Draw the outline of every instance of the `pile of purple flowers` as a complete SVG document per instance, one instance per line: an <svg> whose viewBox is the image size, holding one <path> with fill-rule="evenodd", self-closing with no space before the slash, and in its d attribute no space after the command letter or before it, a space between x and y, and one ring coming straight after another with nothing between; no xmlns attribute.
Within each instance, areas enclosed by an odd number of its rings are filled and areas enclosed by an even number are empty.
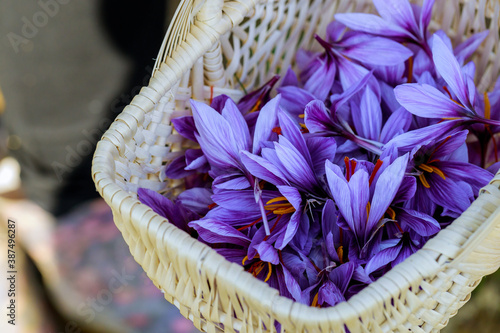
<svg viewBox="0 0 500 333"><path fill-rule="evenodd" d="M290 68L282 78L277 76L236 103L225 94L214 98L209 105L191 100L192 115L173 119L173 124L180 135L197 143L198 149L190 149L169 164L165 175L170 178L186 180L186 190L173 201L153 191L141 188L138 193L141 201L174 224L210 246L230 261L242 265L245 270L279 290L280 294L305 304L321 307L332 306L349 298L423 246L425 242L468 208L499 167L497 140L500 129L500 80L492 92L480 94L474 84L475 64L467 61L489 32L478 33L454 48L444 32L428 33L428 27L434 0L426 0L421 8L400 0L373 0L380 16L360 13L337 14L327 30L326 39L316 38L325 51L316 53L300 50L296 55L297 74ZM273 90L280 80L276 95Z"/></svg>

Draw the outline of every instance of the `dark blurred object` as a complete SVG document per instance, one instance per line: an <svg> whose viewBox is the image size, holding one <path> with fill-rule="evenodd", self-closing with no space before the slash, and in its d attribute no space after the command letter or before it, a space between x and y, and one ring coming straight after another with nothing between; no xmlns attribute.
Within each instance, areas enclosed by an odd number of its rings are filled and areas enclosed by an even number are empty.
<svg viewBox="0 0 500 333"><path fill-rule="evenodd" d="M166 28L167 2L159 0L138 2L134 1L97 0L64 2L53 0L31 2L14 0L1 0L0 5L0 35L6 36L0 40L0 79L7 106L2 120L8 135L7 143L10 154L20 162L24 191L27 197L57 216L69 211L79 203L99 197L90 176L91 160L96 143L114 119L148 81Z"/></svg>

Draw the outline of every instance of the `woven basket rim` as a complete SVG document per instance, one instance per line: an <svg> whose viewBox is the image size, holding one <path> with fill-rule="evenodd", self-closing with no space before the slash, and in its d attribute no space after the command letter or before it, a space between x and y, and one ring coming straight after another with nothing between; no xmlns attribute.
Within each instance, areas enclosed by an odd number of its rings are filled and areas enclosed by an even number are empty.
<svg viewBox="0 0 500 333"><path fill-rule="evenodd" d="M191 237L183 231L178 229L138 200L135 195L125 191L113 181L115 177L115 166L108 163L107 155L117 159L118 149L123 142L133 137L139 128L130 125L130 117L136 120L136 125L143 120L145 111L137 107L124 110L106 132L97 146L92 165L92 176L99 192L109 205L118 209L120 213L140 219L149 217L148 223L160 223L164 229L164 237L182 238L187 248L197 248L197 251L205 252L205 257L198 263L199 267L207 270L212 269L204 264L211 259L238 274L234 276L234 286L246 291L245 294L257 301L262 301L272 314L282 318L291 315L305 322L316 320L319 313L326 313L330 319L344 323L359 319L358 309L380 306L377 300L389 300L397 295L398 290L386 290L387 282L400 284L400 288L413 288L415 283L433 275L438 271L459 263L465 256L463 251L459 251L459 258L452 260L440 251L435 243L439 241L448 241L448 232L441 231L433 238L433 242L427 244L420 250L347 301L330 308L317 308L304 305L279 295L277 290L272 288L262 281L255 278L239 265L229 262L222 256L208 246ZM192 50L186 40L182 41L175 50L161 65L153 75L152 79L161 79L163 86L158 90L158 85L152 86L151 83L144 87L155 91L161 97L175 85L179 74L172 79L171 73L180 74L189 69L216 40L217 36L226 33L243 19L243 13L238 21L223 12L222 19L206 33L208 38L204 48L193 54L185 50ZM491 193L499 192L497 183L500 182L500 173L497 173L490 183L464 214L488 202L482 200ZM482 224L482 238L494 224L491 219L499 209L485 218L490 222ZM136 99L147 98L153 106L159 102L143 94L142 90L130 104L134 107ZM464 242L455 237L453 245L460 249L464 246ZM465 242L469 244L478 244L480 240L476 235ZM247 14L255 4L263 1L249 0ZM255 280L250 284L237 284L238 279ZM175 61L179 56L190 60L180 64ZM220 267L215 267L214 277L218 279ZM458 217L447 229L454 225L459 229L464 227L456 224ZM428 265L415 267L415 263L426 262ZM413 271L413 280L408 278L407 271ZM454 233L453 226L449 231ZM169 247L168 242L164 246ZM254 289L258 285L258 290Z"/></svg>

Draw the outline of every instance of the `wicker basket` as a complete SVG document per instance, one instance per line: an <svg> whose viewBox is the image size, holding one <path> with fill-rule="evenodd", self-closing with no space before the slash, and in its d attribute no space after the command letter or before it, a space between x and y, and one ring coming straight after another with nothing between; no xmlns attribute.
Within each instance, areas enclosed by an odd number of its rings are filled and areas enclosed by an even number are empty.
<svg viewBox="0 0 500 333"><path fill-rule="evenodd" d="M225 93L237 100L241 97L240 81L248 89L254 88L291 63L297 47L314 48L312 34L324 35L325 28L336 12L373 10L368 1L322 0L185 0L179 6L160 53L153 77L112 125L98 145L93 162L93 177L98 190L113 210L115 220L134 256L169 302L173 304L202 331L259 332L275 330L274 322L278 321L285 332L407 332L438 332L468 299L482 277L497 270L500 262L500 174L482 190L480 196L462 216L432 239L419 251L348 301L331 308L318 309L293 302L244 271L242 267L228 262L214 251L175 227L136 199L137 187L145 187L174 195L182 190L182 183L161 178L165 165L179 154L185 144L178 134L172 133L171 118L189 113L189 98L209 101L211 96ZM476 61L478 73L485 73L477 81L480 91L491 87L499 72L500 64L498 34L500 3L496 0L461 1L457 0L436 0L431 29L443 28L455 43L474 32L489 28L492 32L482 46Z"/></svg>

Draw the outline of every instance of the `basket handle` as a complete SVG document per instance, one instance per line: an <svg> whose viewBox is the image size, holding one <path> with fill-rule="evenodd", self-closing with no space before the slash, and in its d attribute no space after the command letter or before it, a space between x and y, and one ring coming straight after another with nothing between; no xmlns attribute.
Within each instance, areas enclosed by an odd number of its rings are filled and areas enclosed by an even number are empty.
<svg viewBox="0 0 500 333"><path fill-rule="evenodd" d="M154 66L153 75L166 60L167 58L172 56L173 53L180 44L185 41L190 31L195 18L206 23L216 22L221 19L224 0L181 0L174 14L161 46Z"/></svg>

